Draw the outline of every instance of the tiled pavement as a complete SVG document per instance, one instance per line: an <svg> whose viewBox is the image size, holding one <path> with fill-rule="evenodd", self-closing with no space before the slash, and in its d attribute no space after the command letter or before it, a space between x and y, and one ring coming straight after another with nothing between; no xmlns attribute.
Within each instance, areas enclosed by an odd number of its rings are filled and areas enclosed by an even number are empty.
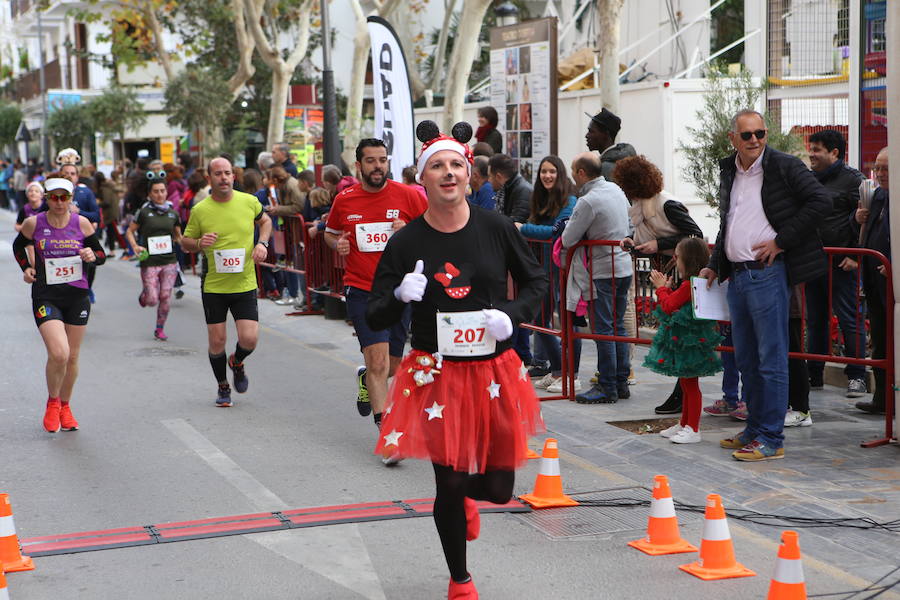
<svg viewBox="0 0 900 600"><path fill-rule="evenodd" d="M900 521L900 447L892 444L870 449L860 447L861 441L883 436L884 418L861 414L836 386L811 392L813 427L785 429L785 459L753 464L737 462L717 442L740 431L742 424L729 418L704 415L701 421L702 443L678 446L656 434L633 434L607 422L657 418L652 409L668 396L674 381L642 369L636 369L638 384L632 387L632 397L612 405L581 405L563 400L544 403L543 409L549 435L558 437L561 449L619 476L614 483L650 486L654 474L668 475L677 501L701 505L708 493L721 493L726 509L738 508L782 515L830 518L870 518L878 522ZM900 533L842 527L800 528L804 552L872 582L900 564ZM719 377L701 380L705 405L722 396ZM776 528L742 521L741 525L773 539L778 531L794 527L780 523ZM637 351L634 364L640 364L643 352ZM590 375L584 369L583 384ZM586 356L582 364L591 365Z"/></svg>

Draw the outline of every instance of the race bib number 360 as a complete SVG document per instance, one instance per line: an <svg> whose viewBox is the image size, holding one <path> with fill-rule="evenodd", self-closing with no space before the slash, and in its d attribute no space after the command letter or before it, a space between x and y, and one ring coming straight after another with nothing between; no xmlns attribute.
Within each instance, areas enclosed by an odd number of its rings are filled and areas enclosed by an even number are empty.
<svg viewBox="0 0 900 600"><path fill-rule="evenodd" d="M216 273L242 273L245 265L246 250L242 248L237 249L213 250L215 265Z"/></svg>
<svg viewBox="0 0 900 600"><path fill-rule="evenodd" d="M80 256L72 256L61 258L48 258L45 260L46 280L49 285L63 284L77 281L82 278L83 266L82 260Z"/></svg>
<svg viewBox="0 0 900 600"><path fill-rule="evenodd" d="M148 237L148 251L150 255L155 255L168 254L172 253L172 239L170 235L164 235L162 236Z"/></svg>
<svg viewBox="0 0 900 600"><path fill-rule="evenodd" d="M480 311L450 312L438 312L436 316L438 351L445 356L473 357L494 354L496 347L496 340L486 330L484 312Z"/></svg>
<svg viewBox="0 0 900 600"><path fill-rule="evenodd" d="M376 223L363 223L355 225L355 236L358 248L360 252L380 252L384 251L388 240L393 233L392 222L378 222Z"/></svg>

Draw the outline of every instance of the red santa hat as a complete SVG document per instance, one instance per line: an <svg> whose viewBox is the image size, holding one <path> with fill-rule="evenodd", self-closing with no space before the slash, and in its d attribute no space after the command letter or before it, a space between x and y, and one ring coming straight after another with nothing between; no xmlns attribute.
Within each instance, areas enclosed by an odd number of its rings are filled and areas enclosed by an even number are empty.
<svg viewBox="0 0 900 600"><path fill-rule="evenodd" d="M474 158L471 150L467 143L472 138L472 126L465 122L459 122L451 129L452 137L440 133L438 126L433 121L427 120L419 123L416 130L417 137L423 144L417 163L416 181L421 183L421 175L430 157L438 152L446 150L457 152L466 159L467 169L470 174Z"/></svg>

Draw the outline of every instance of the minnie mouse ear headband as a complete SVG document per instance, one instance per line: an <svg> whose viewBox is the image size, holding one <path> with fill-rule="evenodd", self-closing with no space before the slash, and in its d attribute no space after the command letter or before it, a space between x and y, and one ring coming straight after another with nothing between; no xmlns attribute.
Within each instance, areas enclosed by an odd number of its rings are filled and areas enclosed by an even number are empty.
<svg viewBox="0 0 900 600"><path fill-rule="evenodd" d="M465 122L460 122L454 125L451 131L452 137L440 133L437 123L427 120L419 123L416 129L416 136L423 144L417 164L416 180L421 184L421 175L428 161L435 153L446 150L457 152L466 159L468 172L471 173L471 166L474 162L474 158L470 148L467 143L472 137L473 131L471 125Z"/></svg>
<svg viewBox="0 0 900 600"><path fill-rule="evenodd" d="M81 161L81 157L75 149L71 148L65 148L58 153L56 160L57 166L70 165L76 165Z"/></svg>

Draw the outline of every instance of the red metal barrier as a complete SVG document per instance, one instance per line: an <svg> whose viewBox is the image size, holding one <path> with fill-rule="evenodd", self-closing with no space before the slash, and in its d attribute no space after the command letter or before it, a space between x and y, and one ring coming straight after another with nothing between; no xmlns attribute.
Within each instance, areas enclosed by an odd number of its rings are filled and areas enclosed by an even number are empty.
<svg viewBox="0 0 900 600"><path fill-rule="evenodd" d="M301 316L322 314L321 310L311 310L312 294L342 296L331 290L341 290L340 283L335 287L331 284L335 279L341 283L343 275L343 263L324 243L322 234L311 238L302 215L296 214L281 218L282 224L279 230L273 232L273 245L276 255L284 257L283 262L279 259L277 263L263 262L257 265L305 276L305 295L307 303L307 310L287 313L292 316ZM317 289L329 284L329 291Z"/></svg>
<svg viewBox="0 0 900 600"><path fill-rule="evenodd" d="M867 256L876 259L885 267L886 281L885 315L887 332L887 339L884 358L854 358L835 355L829 346L829 354L813 354L805 352L789 352L789 358L835 362L843 364L858 364L873 368L879 368L885 370L885 433L884 437L862 443L865 448L889 443L893 437L894 394L893 309L892 275L889 260L877 251L859 248L840 248L828 247L824 249L829 257L829 267L835 255L856 257L861 269L862 257ZM575 339L599 340L640 344L650 344L652 340L638 335L633 337L614 330L613 335L601 335L575 331L572 322L572 313L566 310L560 310L562 328L560 334L563 341L563 362L568 368L564 370L564 392L562 397L574 399L573 386L576 377L573 360ZM611 240L593 240L580 242L568 250L560 275L560 301L565 309L568 273L572 266L571 258L580 247L585 249L589 279L593 281L592 249L599 246L618 247L619 242ZM650 270L638 268L634 263L635 269L631 284L635 289L636 311L643 316L650 313L656 301L647 292L647 284L643 274ZM832 272L829 268L828 285L828 310L832 314L831 280ZM615 266L613 261L611 272L615 294ZM593 305L588 307L588 314L593 318ZM720 351L734 351L729 347L719 347ZM590 303L593 303L594 290L592 286ZM861 301L861 295L857 292L857 303ZM613 322L615 328L616 315L613 311Z"/></svg>
<svg viewBox="0 0 900 600"><path fill-rule="evenodd" d="M527 238L527 242L537 260L547 274L551 284L546 295L541 304L540 310L533 323L523 323L520 327L539 333L560 337L561 353L561 371L563 375L562 388L562 394L540 397L541 401L569 398L570 381L564 375L571 370L569 366L570 356L565 350L566 338L564 334L565 328L563 317L565 310L559 310L560 300L565 298L561 294L560 280L561 270L552 261L553 240L542 240ZM514 294L517 291L513 285Z"/></svg>

